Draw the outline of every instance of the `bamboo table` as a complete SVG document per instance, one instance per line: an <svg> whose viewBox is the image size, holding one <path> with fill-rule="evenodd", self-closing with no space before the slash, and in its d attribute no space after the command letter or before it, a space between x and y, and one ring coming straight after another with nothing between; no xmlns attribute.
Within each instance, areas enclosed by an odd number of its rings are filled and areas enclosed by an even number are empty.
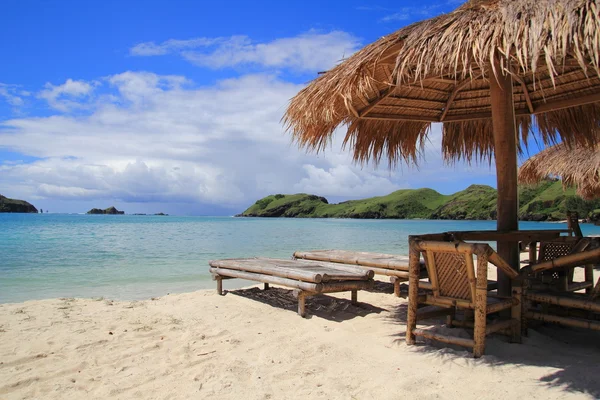
<svg viewBox="0 0 600 400"><path fill-rule="evenodd" d="M372 289L374 272L352 265L330 263L305 260L287 260L267 258L240 258L236 259L229 259L213 260L209 262L210 271L217 283L217 293L223 295L222 280L238 278L265 283L265 289L269 289L269 283L294 289L294 294L298 300L298 315L306 317L305 306L305 297L327 293L351 291L351 300L353 304L357 304L357 290Z"/></svg>

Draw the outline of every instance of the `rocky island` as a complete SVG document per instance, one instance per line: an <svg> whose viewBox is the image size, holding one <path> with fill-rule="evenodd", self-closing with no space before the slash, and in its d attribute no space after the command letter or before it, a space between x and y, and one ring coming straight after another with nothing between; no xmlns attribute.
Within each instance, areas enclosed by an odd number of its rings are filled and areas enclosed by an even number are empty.
<svg viewBox="0 0 600 400"><path fill-rule="evenodd" d="M343 202L331 205L326 198L308 194L299 194L287 195L281 194L271 195L259 200L238 216L243 217L342 218L377 219L418 219L477 220L491 220L496 218L496 207L497 191L493 187L482 185L472 185L466 189L450 195L444 195L432 189L402 189L385 196ZM520 207L519 212L519 219L529 221L556 221L566 219L566 211L576 211L581 218L588 218L591 222L600 217L600 200L586 201L577 196L574 189L563 190L561 181L549 180L535 186L524 186L519 188Z"/></svg>
<svg viewBox="0 0 600 400"><path fill-rule="evenodd" d="M102 209L94 208L88 211L87 214L101 214L118 215L122 215L126 212L117 210L114 206L110 207L105 209Z"/></svg>
<svg viewBox="0 0 600 400"><path fill-rule="evenodd" d="M0 194L0 213L38 213L38 209L28 202L23 200L13 199L8 198Z"/></svg>

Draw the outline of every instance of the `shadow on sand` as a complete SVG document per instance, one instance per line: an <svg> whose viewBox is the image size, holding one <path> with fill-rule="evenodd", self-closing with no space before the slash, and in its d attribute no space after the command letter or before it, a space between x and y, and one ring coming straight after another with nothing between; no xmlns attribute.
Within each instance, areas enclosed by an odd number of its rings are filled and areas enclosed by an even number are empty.
<svg viewBox="0 0 600 400"><path fill-rule="evenodd" d="M359 303L356 305L352 305L350 299L350 292L347 292L348 299L334 297L326 294L308 297L306 299L306 318L310 318L314 316L333 321L340 322L358 317L362 317L374 313L378 314L386 310L369 304L360 302L360 290L358 296ZM225 292L229 295L234 295L247 298L267 304L271 306L297 312L298 306L298 301L293 295L293 291L277 287L273 287L267 290L263 290L254 286L253 288L233 290Z"/></svg>
<svg viewBox="0 0 600 400"><path fill-rule="evenodd" d="M597 332L548 324L538 324L529 328L527 337L523 337L522 344L509 343L507 336L493 335L487 337L485 355L479 359L470 359L473 363L495 367L510 366L517 368L532 366L556 368L556 371L539 378L539 384L551 387L557 387L566 392L586 394L594 398L600 398L600 363L600 336ZM471 350L434 341L419 339L414 351L425 353L444 362L471 357ZM444 319L429 319L419 323L419 327L432 330L440 333L468 338L472 338L472 331L461 328L447 328ZM395 343L404 345L406 332L407 302L394 307L387 318L390 323L397 324L400 329L396 335Z"/></svg>

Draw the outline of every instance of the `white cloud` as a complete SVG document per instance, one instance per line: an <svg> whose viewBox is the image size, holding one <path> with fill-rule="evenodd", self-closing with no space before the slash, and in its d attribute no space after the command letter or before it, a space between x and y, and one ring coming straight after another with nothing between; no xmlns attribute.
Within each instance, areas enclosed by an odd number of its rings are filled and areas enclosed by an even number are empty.
<svg viewBox="0 0 600 400"><path fill-rule="evenodd" d="M214 45L225 40L222 38L195 38L193 39L183 40L171 39L158 44L151 42L146 42L138 44L130 49L130 55L137 56L154 56L165 55L174 52L197 48L200 47L206 47Z"/></svg>
<svg viewBox="0 0 600 400"><path fill-rule="evenodd" d="M434 128L422 171L408 168L401 174L388 172L383 161L381 171L352 164L350 151L341 151L342 132L335 136L331 148L317 155L306 154L292 145L288 134L284 133L280 120L289 101L302 87L272 75L258 74L223 80L212 86L196 87L182 76L162 76L146 72L125 72L104 78L95 85L103 94L90 103L85 89L80 97L73 97L74 107L88 107L76 116L61 114L44 117L21 118L0 122L1 148L42 159L32 162L0 164L0 193L18 198L41 199L43 209L74 211L61 202L87 201L90 209L100 199L129 203L188 204L192 213L200 213L208 205L225 205L239 212L260 197L274 193L305 192L332 197L362 197L387 194L399 188L428 186L441 180L461 180L462 167L448 168L441 161L439 128ZM59 202L53 205L43 201Z"/></svg>
<svg viewBox="0 0 600 400"><path fill-rule="evenodd" d="M408 20L411 16L410 14L406 13L393 13L382 18L381 21L383 22L400 21L404 21Z"/></svg>
<svg viewBox="0 0 600 400"><path fill-rule="evenodd" d="M179 54L185 59L196 65L216 69L240 66L257 66L265 68L287 68L297 71L317 71L330 68L343 58L349 56L357 50L360 44L357 38L348 33L340 31L335 31L328 33L319 33L315 31L311 31L294 37L276 39L270 42L260 43L255 42L246 36L232 36L228 38L197 38L186 40L168 40L159 44L152 42L141 43L130 49L130 54L137 56L152 56L173 53Z"/></svg>
<svg viewBox="0 0 600 400"><path fill-rule="evenodd" d="M429 5L421 5L417 7L403 7L390 14L389 14L378 20L385 23L390 22L399 22L413 20L418 20L430 18L456 7L459 4L463 2L463 0L448 0L445 2L436 3ZM392 11L390 8L384 11Z"/></svg>
<svg viewBox="0 0 600 400"><path fill-rule="evenodd" d="M11 85L0 83L0 97L4 98L6 102L10 105L15 107L22 106L24 102L22 97L28 95L28 93L23 91L19 91L17 85Z"/></svg>
<svg viewBox="0 0 600 400"><path fill-rule="evenodd" d="M38 93L38 97L46 100L51 107L60 111L67 112L76 108L81 108L85 105L80 100L89 96L98 84L97 82L93 82L89 83L84 81L78 80L67 79L64 84L58 85L54 85L50 83L46 83L43 90Z"/></svg>
<svg viewBox="0 0 600 400"><path fill-rule="evenodd" d="M328 168L319 168L309 164L304 164L303 168L308 176L304 178L294 186L295 190L299 192L312 193L316 193L326 196L337 196L360 197L379 195L385 195L401 188L399 185L390 181L390 179L374 173L362 171L349 165L338 165Z"/></svg>
<svg viewBox="0 0 600 400"><path fill-rule="evenodd" d="M290 137L284 133L280 120L288 100L302 87L268 75L250 75L222 81L215 86L192 88L184 78L176 76L160 76L150 73L127 72L105 78L103 90L110 92L109 100L94 102L88 116L55 115L43 118L23 118L6 121L0 124L3 148L43 159L30 163L0 164L0 191L16 196L20 193L40 199L75 200L114 199L126 202L158 202L227 205L241 209L258 198L274 192L292 192L297 190L296 184L304 181L304 188L318 188L313 179L301 181L308 174L302 165L348 174L356 173L361 178L352 185L356 193L366 193L375 186L367 173L352 165L348 156L338 149L319 156L305 154L290 144Z"/></svg>

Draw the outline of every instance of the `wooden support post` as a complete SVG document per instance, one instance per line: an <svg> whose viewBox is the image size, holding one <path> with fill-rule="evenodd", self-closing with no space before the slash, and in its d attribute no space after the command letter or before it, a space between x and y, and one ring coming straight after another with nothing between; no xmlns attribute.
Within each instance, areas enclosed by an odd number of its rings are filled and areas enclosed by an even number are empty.
<svg viewBox="0 0 600 400"><path fill-rule="evenodd" d="M415 344L415 336L413 331L416 327L417 318L418 298L420 267L420 251L417 245L410 236L409 239L409 300L407 318L406 343L409 345Z"/></svg>
<svg viewBox="0 0 600 400"><path fill-rule="evenodd" d="M217 275L215 278L217 282L217 292L219 295L223 295L222 282L223 281L222 277Z"/></svg>
<svg viewBox="0 0 600 400"><path fill-rule="evenodd" d="M476 295L474 300L475 304L474 338L473 354L475 358L481 357L483 355L485 348L486 325L487 315L487 271L488 263L487 256L479 255L477 259Z"/></svg>
<svg viewBox="0 0 600 400"><path fill-rule="evenodd" d="M514 343L521 343L522 325L523 302L522 293L522 282L520 279L518 282L514 282L512 288L513 296L517 301L511 309L511 318L514 323L511 328L511 341Z"/></svg>
<svg viewBox="0 0 600 400"><path fill-rule="evenodd" d="M270 286L269 287L269 283L264 283L264 290L269 290Z"/></svg>
<svg viewBox="0 0 600 400"><path fill-rule="evenodd" d="M586 264L584 268L584 279L586 283L591 283L591 286L590 286L585 289L585 293L589 295L591 295L594 287L593 286L594 282L593 269L594 265L592 264Z"/></svg>
<svg viewBox="0 0 600 400"><path fill-rule="evenodd" d="M537 241L534 241L529 243L529 264L531 265L536 263L537 261Z"/></svg>
<svg viewBox="0 0 600 400"><path fill-rule="evenodd" d="M396 297L400 297L400 279L396 278L393 277L392 280L394 292L394 294Z"/></svg>
<svg viewBox="0 0 600 400"><path fill-rule="evenodd" d="M298 294L298 314L302 317L304 318L306 316L305 307L305 293L301 291L299 291Z"/></svg>
<svg viewBox="0 0 600 400"><path fill-rule="evenodd" d="M497 181L497 227L499 231L518 230L517 158L517 137L513 99L513 88L511 76L503 72L500 63L496 60L494 66L496 77L490 69L490 79L491 109L494 140L494 145ZM498 241L497 246L498 254L510 265L517 270L519 269L519 258L518 241ZM510 296L511 290L511 282L503 272L498 271L498 293L502 296ZM501 57L497 53L495 57Z"/></svg>
<svg viewBox="0 0 600 400"><path fill-rule="evenodd" d="M358 304L357 297L357 290L351 290L351 304L356 305Z"/></svg>

